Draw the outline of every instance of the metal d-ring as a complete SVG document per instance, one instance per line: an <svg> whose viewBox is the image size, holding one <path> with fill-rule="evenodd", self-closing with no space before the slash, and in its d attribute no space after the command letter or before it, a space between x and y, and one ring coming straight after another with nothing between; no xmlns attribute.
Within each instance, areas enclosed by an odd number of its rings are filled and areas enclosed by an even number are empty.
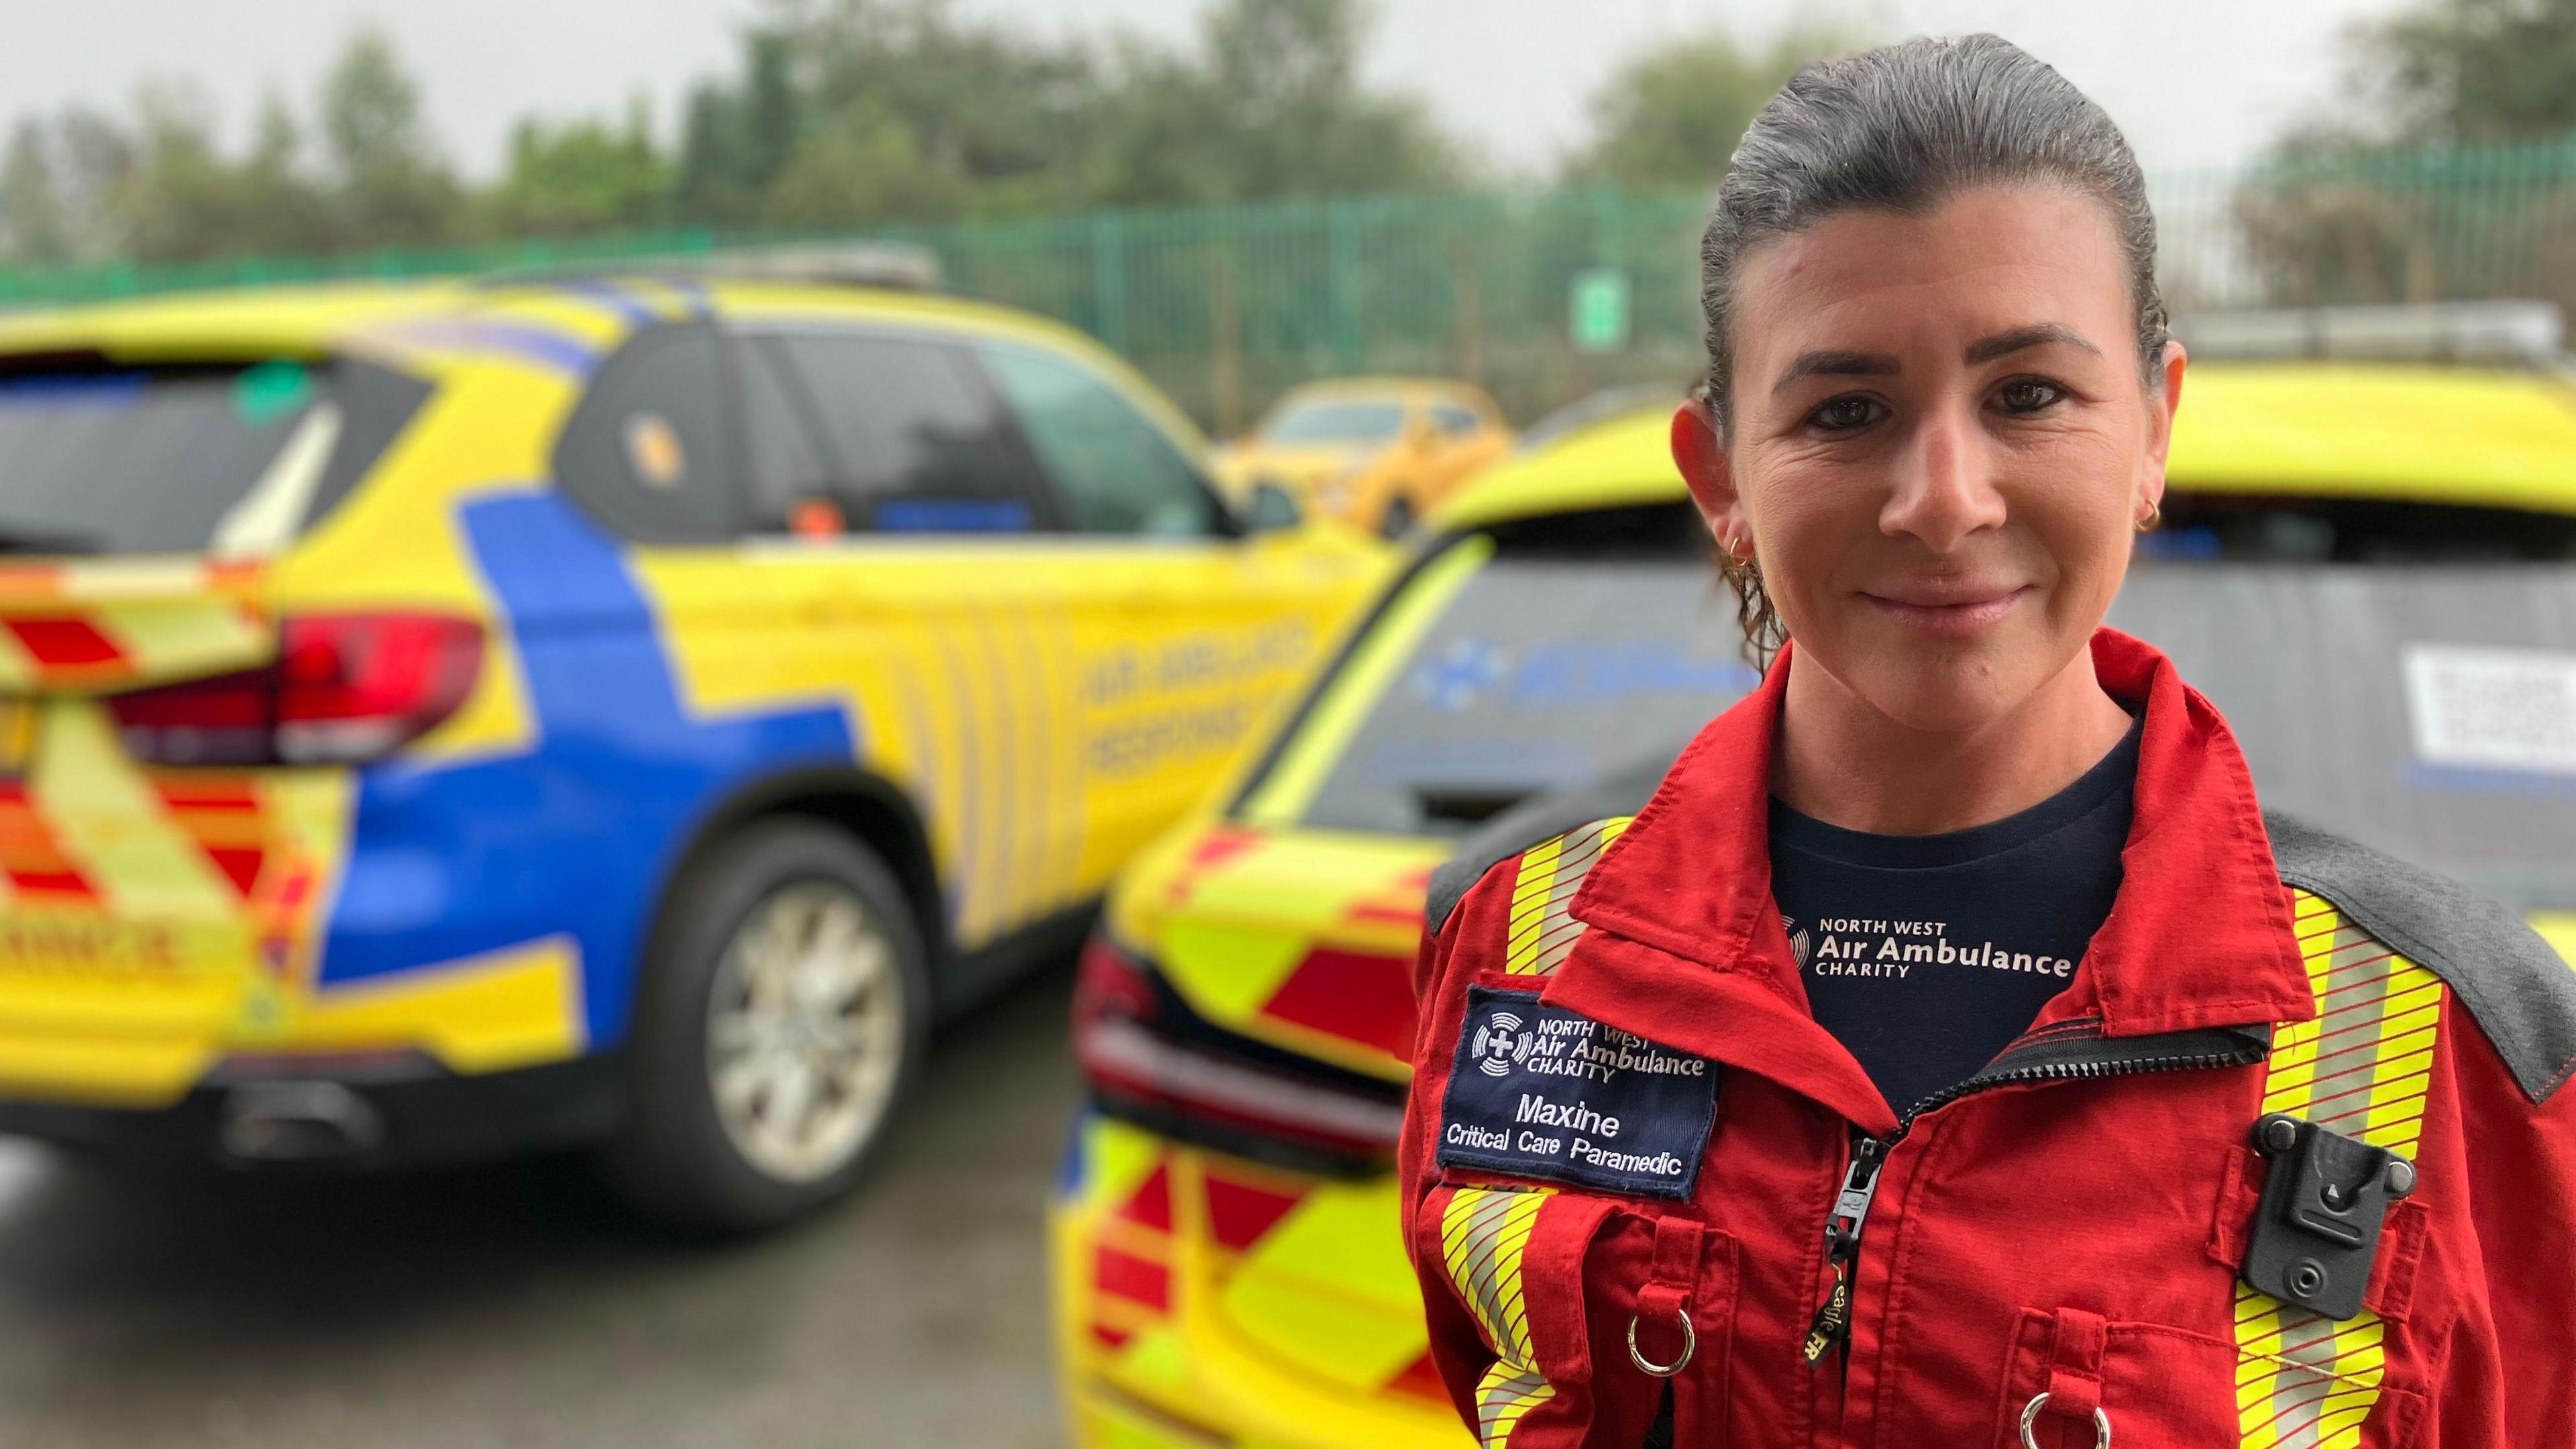
<svg viewBox="0 0 2576 1449"><path fill-rule="evenodd" d="M1682 1330L1684 1342L1679 1357L1668 1365L1659 1365L1648 1360L1638 1346L1639 1317L1633 1313L1627 1329L1627 1346L1633 1363L1646 1374L1659 1378L1670 1378L1679 1374L1690 1363L1696 1348L1695 1331L1686 1311L1677 1308L1674 1312Z"/></svg>
<svg viewBox="0 0 2576 1449"><path fill-rule="evenodd" d="M2031 1399L2020 1416L2020 1437L2024 1449L2038 1449L2034 1432L2034 1423L2040 1410L2050 1397L2049 1392L2043 1391ZM2098 1404L2092 1412L2097 1432L2097 1449L2109 1449L2112 1442L2112 1428L2107 1414Z"/></svg>

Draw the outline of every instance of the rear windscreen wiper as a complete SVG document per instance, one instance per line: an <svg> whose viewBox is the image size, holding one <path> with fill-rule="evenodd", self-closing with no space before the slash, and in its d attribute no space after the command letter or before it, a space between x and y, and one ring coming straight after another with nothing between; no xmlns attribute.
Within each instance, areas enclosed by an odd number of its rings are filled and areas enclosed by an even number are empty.
<svg viewBox="0 0 2576 1449"><path fill-rule="evenodd" d="M1422 818L1428 823L1479 824L1527 798L1528 790L1509 787L1419 787L1414 792Z"/></svg>

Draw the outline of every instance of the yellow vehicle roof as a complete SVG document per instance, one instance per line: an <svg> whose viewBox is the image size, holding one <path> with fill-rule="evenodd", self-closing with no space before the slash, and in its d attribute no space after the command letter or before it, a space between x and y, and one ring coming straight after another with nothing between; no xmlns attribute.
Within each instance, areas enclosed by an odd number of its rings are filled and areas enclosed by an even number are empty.
<svg viewBox="0 0 2576 1449"><path fill-rule="evenodd" d="M2576 381L2549 373L2378 364L2224 363L2195 366L2188 373L2169 465L2171 486L2195 494L2297 495L2475 505L2576 515ZM1680 499L1684 491L1668 457L1668 409L1656 408L1603 421L1482 475L1433 514L1436 525L1459 529L1556 512Z"/></svg>
<svg viewBox="0 0 2576 1449"><path fill-rule="evenodd" d="M98 350L120 357L184 356L203 349L265 348L285 352L320 352L338 336L360 327L456 313L467 308L475 290L462 283L407 282L384 284L365 283L242 289L174 294L0 316L0 351Z"/></svg>
<svg viewBox="0 0 2576 1449"><path fill-rule="evenodd" d="M498 318L556 329L604 352L645 320L683 320L704 304L729 317L784 320L819 317L906 323L949 332L1041 342L1080 354L1120 381L1135 402L1194 449L1206 443L1196 426L1125 362L1073 328L1015 309L928 292L838 284L604 273L580 277L302 285L172 294L0 316L0 353L90 349L131 361L237 355L246 350L318 357L352 334L453 317Z"/></svg>
<svg viewBox="0 0 2576 1449"><path fill-rule="evenodd" d="M320 350L351 329L464 314L554 316L576 307L615 332L649 316L678 321L703 299L727 315L850 315L921 322L959 330L1037 335L1091 347L1081 334L1052 321L1002 307L932 293L856 286L725 279L675 280L671 275L599 275L556 279L448 280L282 286L171 294L0 316L0 352L92 347L147 356L181 352L193 343L235 350L249 344Z"/></svg>

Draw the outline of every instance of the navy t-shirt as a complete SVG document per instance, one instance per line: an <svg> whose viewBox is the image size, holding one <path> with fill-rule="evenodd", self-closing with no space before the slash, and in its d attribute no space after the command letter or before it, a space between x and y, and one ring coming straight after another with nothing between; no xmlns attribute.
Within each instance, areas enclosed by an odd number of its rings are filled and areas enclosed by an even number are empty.
<svg viewBox="0 0 2576 1449"><path fill-rule="evenodd" d="M1774 890L1815 1018L1847 1047L1899 1114L1972 1076L2029 1026L2045 1003L2065 988L2090 938L2108 916L2122 878L2121 855L2131 819L2139 730L2134 724L2122 743L2060 794L2008 818L1962 831L1928 836L1887 836L1842 829L1771 802L1770 847Z"/></svg>

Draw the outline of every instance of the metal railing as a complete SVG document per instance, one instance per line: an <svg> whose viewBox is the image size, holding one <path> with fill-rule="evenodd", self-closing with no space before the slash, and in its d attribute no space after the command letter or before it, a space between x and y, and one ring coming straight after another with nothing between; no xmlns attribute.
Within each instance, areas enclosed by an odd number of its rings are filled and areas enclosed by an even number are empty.
<svg viewBox="0 0 2576 1449"><path fill-rule="evenodd" d="M1231 433L1286 386L1311 377L1360 373L1436 373L1483 382L1522 418L1604 385L1689 378L1700 362L1696 245L1706 198L1582 190L1338 199L883 228L865 239L919 247L937 256L946 288L1048 314L1086 329L1133 360L1205 422ZM2171 174L2150 180L2161 223L2164 285L2176 310L2532 296L2576 307L2576 137L2538 142ZM854 240L842 234L689 230L343 256L0 272L0 308L79 302L200 288L349 279L400 279L509 271L712 263L737 249Z"/></svg>

